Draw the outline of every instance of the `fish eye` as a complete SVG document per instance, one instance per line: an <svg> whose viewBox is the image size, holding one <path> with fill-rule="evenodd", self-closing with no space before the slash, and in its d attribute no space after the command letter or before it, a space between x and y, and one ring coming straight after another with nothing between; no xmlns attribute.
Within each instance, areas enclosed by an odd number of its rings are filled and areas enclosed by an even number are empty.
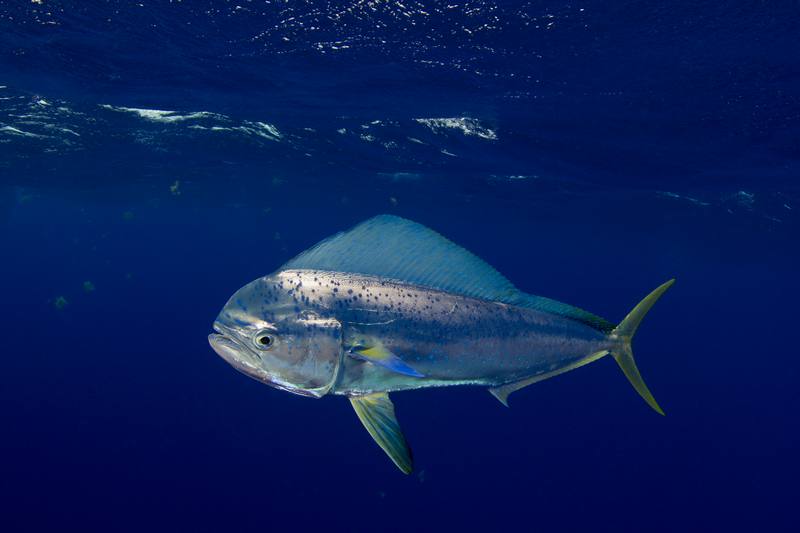
<svg viewBox="0 0 800 533"><path fill-rule="evenodd" d="M262 330L256 333L253 338L256 348L263 350L268 350L274 345L275 341L275 336L271 332Z"/></svg>

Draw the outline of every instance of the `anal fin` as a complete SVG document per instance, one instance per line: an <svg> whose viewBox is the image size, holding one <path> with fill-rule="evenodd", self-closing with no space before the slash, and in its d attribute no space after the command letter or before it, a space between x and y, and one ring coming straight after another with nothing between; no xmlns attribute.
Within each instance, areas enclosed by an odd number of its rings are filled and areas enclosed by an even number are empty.
<svg viewBox="0 0 800 533"><path fill-rule="evenodd" d="M387 393L374 393L366 395L349 397L350 401L357 415L364 426L376 442L392 460L403 473L408 474L413 470L413 461L411 452L396 418L393 404Z"/></svg>
<svg viewBox="0 0 800 533"><path fill-rule="evenodd" d="M508 396L512 393L518 390L533 384L550 378L580 367L597 360L608 354L608 350L602 350L594 353L573 363L557 369L496 387L490 388L489 392L499 400L504 406L508 407Z"/></svg>

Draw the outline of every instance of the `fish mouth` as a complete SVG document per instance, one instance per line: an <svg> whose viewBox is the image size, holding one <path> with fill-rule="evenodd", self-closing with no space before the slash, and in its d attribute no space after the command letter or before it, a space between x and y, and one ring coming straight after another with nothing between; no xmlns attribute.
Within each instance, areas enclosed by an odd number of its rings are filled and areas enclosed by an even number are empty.
<svg viewBox="0 0 800 533"><path fill-rule="evenodd" d="M222 359L239 371L257 379L263 380L265 374L246 348L240 344L224 326L215 322L213 328L216 333L208 335L208 340L211 347Z"/></svg>
<svg viewBox="0 0 800 533"><path fill-rule="evenodd" d="M224 334L210 334L208 337L209 343L214 351L222 358L231 365L236 366L238 365L239 355L241 348L232 338Z"/></svg>

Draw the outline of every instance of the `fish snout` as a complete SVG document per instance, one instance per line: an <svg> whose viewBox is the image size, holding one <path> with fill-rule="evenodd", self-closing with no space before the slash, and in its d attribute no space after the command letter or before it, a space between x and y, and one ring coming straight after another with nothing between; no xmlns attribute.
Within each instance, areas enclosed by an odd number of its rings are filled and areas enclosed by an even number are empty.
<svg viewBox="0 0 800 533"><path fill-rule="evenodd" d="M208 337L209 343L214 351L224 360L230 364L234 364L239 349L234 341L222 334L210 334Z"/></svg>
<svg viewBox="0 0 800 533"><path fill-rule="evenodd" d="M253 376L259 376L263 372L260 368L259 361L236 341L224 333L218 333L208 335L209 343L214 351L226 362L238 370L246 374ZM221 330L215 327L217 331Z"/></svg>

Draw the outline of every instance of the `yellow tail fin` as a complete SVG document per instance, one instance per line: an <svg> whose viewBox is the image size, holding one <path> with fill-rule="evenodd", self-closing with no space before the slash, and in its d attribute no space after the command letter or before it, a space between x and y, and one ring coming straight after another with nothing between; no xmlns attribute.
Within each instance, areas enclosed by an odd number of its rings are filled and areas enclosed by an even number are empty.
<svg viewBox="0 0 800 533"><path fill-rule="evenodd" d="M664 412L658 404L642 378L635 363L631 345L632 339L642 319L664 292L674 284L675 280L673 278L655 289L636 306L610 334L610 338L621 341L619 346L611 351L614 358L631 384L641 397L659 414L664 415Z"/></svg>

